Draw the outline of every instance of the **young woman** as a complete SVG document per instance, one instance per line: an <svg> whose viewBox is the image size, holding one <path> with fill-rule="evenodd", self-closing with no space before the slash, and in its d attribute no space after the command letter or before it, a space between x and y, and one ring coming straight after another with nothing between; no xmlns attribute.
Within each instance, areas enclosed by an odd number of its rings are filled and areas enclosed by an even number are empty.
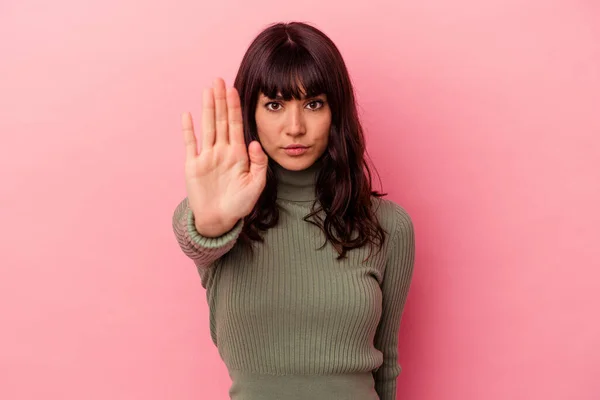
<svg viewBox="0 0 600 400"><path fill-rule="evenodd" d="M221 78L204 91L200 152L189 112L182 119L186 150L185 172L187 195L173 213L173 228L180 247L198 269L210 310L210 332L233 382L228 394L233 399L256 400L295 399L326 400L359 399L395 400L397 376L400 372L397 349L399 326L412 275L414 259L414 234L411 219L403 208L372 190L371 177L366 161L363 132L357 114L353 90L342 56L332 41L318 29L303 23L283 23L270 26L256 37L243 58L233 88L227 89Z"/></svg>

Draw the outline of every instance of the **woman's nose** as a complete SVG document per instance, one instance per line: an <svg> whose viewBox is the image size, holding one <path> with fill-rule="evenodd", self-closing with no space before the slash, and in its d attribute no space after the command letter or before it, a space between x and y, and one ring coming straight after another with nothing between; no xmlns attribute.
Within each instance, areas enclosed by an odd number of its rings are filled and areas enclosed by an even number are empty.
<svg viewBox="0 0 600 400"><path fill-rule="evenodd" d="M305 133L305 125L304 118L302 113L302 109L299 107L293 107L289 112L286 129L288 135L297 136L295 135L300 135Z"/></svg>

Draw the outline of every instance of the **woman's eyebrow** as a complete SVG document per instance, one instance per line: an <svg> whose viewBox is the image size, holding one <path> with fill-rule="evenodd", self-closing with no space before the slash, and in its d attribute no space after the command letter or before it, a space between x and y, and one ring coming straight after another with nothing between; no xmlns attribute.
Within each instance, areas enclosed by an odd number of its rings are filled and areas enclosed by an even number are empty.
<svg viewBox="0 0 600 400"><path fill-rule="evenodd" d="M312 96L307 96L303 94L300 100L303 100L316 98L321 96L324 94L319 94ZM285 100L281 94L277 94L274 99L267 96L263 96L269 99L282 101Z"/></svg>

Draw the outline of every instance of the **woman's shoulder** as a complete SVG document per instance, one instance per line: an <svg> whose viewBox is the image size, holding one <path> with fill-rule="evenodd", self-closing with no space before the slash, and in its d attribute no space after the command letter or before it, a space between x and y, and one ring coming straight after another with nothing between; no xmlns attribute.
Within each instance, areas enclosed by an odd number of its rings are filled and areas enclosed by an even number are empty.
<svg viewBox="0 0 600 400"><path fill-rule="evenodd" d="M373 207L378 220L382 226L386 231L392 234L399 231L406 233L411 233L414 229L412 219L410 215L406 209L395 201L386 198L373 196L372 201Z"/></svg>

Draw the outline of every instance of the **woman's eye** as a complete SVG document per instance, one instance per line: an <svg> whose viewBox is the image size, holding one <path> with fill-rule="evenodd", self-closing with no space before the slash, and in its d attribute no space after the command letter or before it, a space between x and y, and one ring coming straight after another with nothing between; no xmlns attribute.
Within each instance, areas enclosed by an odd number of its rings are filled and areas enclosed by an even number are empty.
<svg viewBox="0 0 600 400"><path fill-rule="evenodd" d="M315 111L323 107L324 103L322 100L316 100L307 104L307 108L312 111ZM275 102L270 102L265 105L265 107L270 111L276 111L280 110L282 107L281 103Z"/></svg>
<svg viewBox="0 0 600 400"><path fill-rule="evenodd" d="M266 104L267 109L270 111L276 111L282 106L278 103L274 102L270 102ZM274 106L275 106L275 108L271 107Z"/></svg>
<svg viewBox="0 0 600 400"><path fill-rule="evenodd" d="M310 110L316 110L320 108L324 105L324 102L320 100L315 100L317 101L313 101L308 104Z"/></svg>

